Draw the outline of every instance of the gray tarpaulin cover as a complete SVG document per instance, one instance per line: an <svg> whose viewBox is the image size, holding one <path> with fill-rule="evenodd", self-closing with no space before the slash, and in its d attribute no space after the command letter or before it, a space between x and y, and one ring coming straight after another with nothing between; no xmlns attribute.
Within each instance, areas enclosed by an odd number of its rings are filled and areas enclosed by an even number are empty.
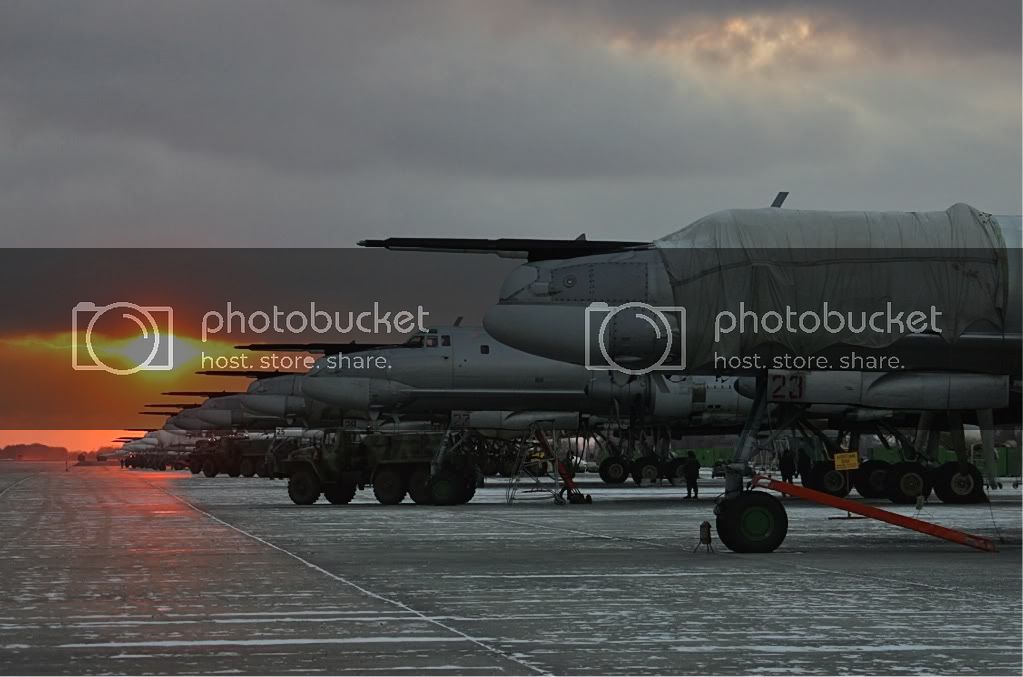
<svg viewBox="0 0 1023 677"><path fill-rule="evenodd" d="M950 343L978 321L1001 329L1007 301L1008 278L1005 245L998 225L991 216L961 202L942 212L834 212L769 208L728 210L711 214L656 242L669 274L676 303L686 308L687 363L691 366L710 363L715 355L747 355L766 343L779 343L794 355L810 355L836 344L881 348L895 342L903 332L844 331L754 331L748 314L745 330L724 334L715 342L714 321L723 310L739 315L740 309L763 316L767 311L823 312L825 305L860 326L862 317L891 307L888 315L928 310L933 306L942 313L936 324Z"/></svg>

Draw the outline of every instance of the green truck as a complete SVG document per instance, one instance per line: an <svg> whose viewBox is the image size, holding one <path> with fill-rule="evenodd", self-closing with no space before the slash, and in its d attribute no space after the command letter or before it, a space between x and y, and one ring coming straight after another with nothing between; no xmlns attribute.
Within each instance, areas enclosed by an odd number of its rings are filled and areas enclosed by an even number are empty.
<svg viewBox="0 0 1023 677"><path fill-rule="evenodd" d="M444 451L448 438L441 432L367 432L347 430L325 431L321 438L299 445L278 463L279 471L288 478L288 493L293 502L300 505L314 504L322 494L331 504L348 504L359 490L371 486L376 500L382 504L399 504L408 495L416 504L453 505L468 502L473 496L481 476L475 456L470 450L456 446Z"/></svg>

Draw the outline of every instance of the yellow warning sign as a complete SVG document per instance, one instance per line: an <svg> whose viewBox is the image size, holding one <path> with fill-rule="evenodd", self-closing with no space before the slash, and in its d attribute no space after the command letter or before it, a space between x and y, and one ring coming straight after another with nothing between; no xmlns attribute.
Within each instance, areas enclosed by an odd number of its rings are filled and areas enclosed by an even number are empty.
<svg viewBox="0 0 1023 677"><path fill-rule="evenodd" d="M841 471L857 470L859 467L859 457L858 452L853 451L853 452L834 453L834 459L835 469Z"/></svg>

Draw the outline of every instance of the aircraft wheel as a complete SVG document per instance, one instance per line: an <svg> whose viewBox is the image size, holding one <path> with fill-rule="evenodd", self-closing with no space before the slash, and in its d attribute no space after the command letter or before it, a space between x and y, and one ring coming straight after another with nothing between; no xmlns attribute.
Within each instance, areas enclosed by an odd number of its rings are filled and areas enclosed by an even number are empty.
<svg viewBox="0 0 1023 677"><path fill-rule="evenodd" d="M954 461L939 466L933 474L934 484L934 492L942 502L953 504L962 504L983 502L987 500L984 490L984 481L979 469L973 464Z"/></svg>
<svg viewBox="0 0 1023 677"><path fill-rule="evenodd" d="M431 505L433 502L433 497L431 492L430 475L428 469L418 469L413 472L408 481L408 493L411 499L418 505Z"/></svg>
<svg viewBox="0 0 1023 677"><path fill-rule="evenodd" d="M636 483L641 486L656 484L660 477L660 463L656 457L648 456L636 460L633 464L631 470L632 477Z"/></svg>
<svg viewBox="0 0 1023 677"><path fill-rule="evenodd" d="M788 523L787 514L781 502L773 496L761 491L746 491L734 498L721 501L716 508L716 527L719 538L724 545L735 552L748 553L764 553L773 552L784 540L787 533Z"/></svg>
<svg viewBox="0 0 1023 677"><path fill-rule="evenodd" d="M442 470L430 478L430 490L435 505L454 505L459 503L465 491L464 483L464 478L460 475L448 470Z"/></svg>
<svg viewBox="0 0 1023 677"><path fill-rule="evenodd" d="M206 459L202 466L202 471L205 476L209 478L214 477L219 473L215 461L212 459Z"/></svg>
<svg viewBox="0 0 1023 677"><path fill-rule="evenodd" d="M845 497L850 492L850 485L848 473L836 470L832 461L823 461L813 465L811 484L818 490L836 497Z"/></svg>
<svg viewBox="0 0 1023 677"><path fill-rule="evenodd" d="M373 493L379 503L387 505L395 505L401 503L405 496L406 490L404 480L401 475L397 470L389 468L377 470L373 478Z"/></svg>
<svg viewBox="0 0 1023 677"><path fill-rule="evenodd" d="M465 484L465 488L461 498L460 503L464 504L470 502L475 495L477 487L475 481L472 479L466 479Z"/></svg>
<svg viewBox="0 0 1023 677"><path fill-rule="evenodd" d="M886 494L891 501L898 504L911 504L916 502L918 496L922 496L926 499L931 494L931 482L927 471L922 464L915 462L900 462L892 466L888 471L886 481Z"/></svg>
<svg viewBox="0 0 1023 677"><path fill-rule="evenodd" d="M627 463L623 457L617 456L611 456L606 458L600 463L599 470L599 475L604 482L610 484L622 484L627 480L629 473L629 468Z"/></svg>
<svg viewBox="0 0 1023 677"><path fill-rule="evenodd" d="M350 503L356 494L357 488L355 483L337 483L339 484L324 488L323 493L329 503L337 505Z"/></svg>
<svg viewBox="0 0 1023 677"><path fill-rule="evenodd" d="M239 471L242 476L248 478L255 476L256 472L255 463L249 458L243 458L239 465Z"/></svg>
<svg viewBox="0 0 1023 677"><path fill-rule="evenodd" d="M294 503L300 505L313 505L318 499L321 492L321 484L319 478L311 468L307 467L299 467L290 475L288 483L288 492L289 496Z"/></svg>
<svg viewBox="0 0 1023 677"><path fill-rule="evenodd" d="M872 499L886 497L886 476L891 464L880 460L867 460L853 474L852 479L854 487L861 497Z"/></svg>
<svg viewBox="0 0 1023 677"><path fill-rule="evenodd" d="M663 474L668 480L672 486L684 486L685 480L683 468L685 463L684 459L677 458L668 462L665 467Z"/></svg>
<svg viewBox="0 0 1023 677"><path fill-rule="evenodd" d="M481 470L484 476L496 476L499 471L499 464L497 459L490 455L486 455L482 460L481 466Z"/></svg>

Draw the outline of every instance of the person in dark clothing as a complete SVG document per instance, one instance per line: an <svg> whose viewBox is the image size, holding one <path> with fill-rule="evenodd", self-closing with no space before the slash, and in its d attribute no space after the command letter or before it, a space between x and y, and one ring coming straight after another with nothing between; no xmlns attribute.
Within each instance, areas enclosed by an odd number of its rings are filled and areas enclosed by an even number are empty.
<svg viewBox="0 0 1023 677"><path fill-rule="evenodd" d="M812 473L813 464L809 455L805 451L801 450L798 453L798 469L802 484L805 486L810 480Z"/></svg>
<svg viewBox="0 0 1023 677"><path fill-rule="evenodd" d="M782 455L779 462L779 470L782 477L782 481L789 483L793 482L796 472L796 466L793 450L785 450Z"/></svg>
<svg viewBox="0 0 1023 677"><path fill-rule="evenodd" d="M682 468L686 484L687 495L684 499L698 499L698 487L699 471L701 466L693 451L689 451Z"/></svg>

